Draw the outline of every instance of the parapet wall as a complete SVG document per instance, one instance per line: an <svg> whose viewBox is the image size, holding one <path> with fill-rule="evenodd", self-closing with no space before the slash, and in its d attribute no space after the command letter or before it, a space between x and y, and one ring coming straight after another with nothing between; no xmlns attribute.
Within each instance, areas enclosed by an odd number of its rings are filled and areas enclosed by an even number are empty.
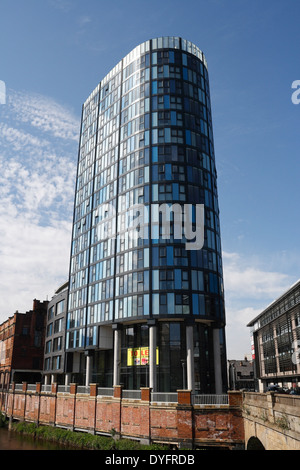
<svg viewBox="0 0 300 470"><path fill-rule="evenodd" d="M251 449L251 444L253 441L263 446L265 450L300 450L300 396L279 394L273 392L265 393L256 393L246 392L243 398L243 412L245 431L245 443L247 449Z"/></svg>
<svg viewBox="0 0 300 470"><path fill-rule="evenodd" d="M229 393L228 405L191 405L191 391L178 391L178 397L177 402L169 403L151 401L151 391L148 387L141 389L139 398L123 398L122 387L114 387L110 396L97 395L97 385L91 384L89 388L89 393L79 393L81 388L72 383L67 392L59 392L55 383L48 392L42 391L41 385L37 384L35 388L24 383L21 391L13 384L9 391L5 390L0 391L1 411L6 414L9 419L33 422L42 425L48 425L89 432L95 434L112 435L140 440L145 443L158 442L186 448L243 448L244 442L244 428L242 414L242 394L238 392Z"/></svg>

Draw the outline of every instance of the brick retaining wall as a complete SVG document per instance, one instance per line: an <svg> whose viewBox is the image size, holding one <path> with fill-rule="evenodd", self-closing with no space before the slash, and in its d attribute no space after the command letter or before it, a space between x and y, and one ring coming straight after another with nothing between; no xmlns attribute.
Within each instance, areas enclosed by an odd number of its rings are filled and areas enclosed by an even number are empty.
<svg viewBox="0 0 300 470"><path fill-rule="evenodd" d="M76 384L71 384L68 393L58 392L57 384L53 384L50 392L42 392L40 383L36 385L36 390L29 390L25 382L21 390L16 390L14 383L9 391L0 391L1 411L14 420L23 420L45 425L59 426L73 430L80 430L92 433L112 435L137 439L143 442L162 442L188 448L197 447L220 447L229 448L244 447L244 429L241 406L242 394L238 392L229 392L229 405L221 407L192 405L190 391L178 391L178 403L157 403L151 402L150 389L145 388L141 389L141 399L128 399L122 398L122 387L115 387L113 397L97 396L97 385L91 383L89 394L78 393Z"/></svg>

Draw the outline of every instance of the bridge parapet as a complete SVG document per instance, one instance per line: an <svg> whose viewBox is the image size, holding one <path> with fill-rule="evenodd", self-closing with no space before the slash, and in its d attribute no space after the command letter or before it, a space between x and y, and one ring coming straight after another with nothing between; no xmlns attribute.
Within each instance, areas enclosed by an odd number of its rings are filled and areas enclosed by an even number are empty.
<svg viewBox="0 0 300 470"><path fill-rule="evenodd" d="M300 396L278 394L273 392L263 393L244 392L243 415L245 427L245 436L246 448L249 441L253 442L253 438L259 441L266 450L300 450Z"/></svg>

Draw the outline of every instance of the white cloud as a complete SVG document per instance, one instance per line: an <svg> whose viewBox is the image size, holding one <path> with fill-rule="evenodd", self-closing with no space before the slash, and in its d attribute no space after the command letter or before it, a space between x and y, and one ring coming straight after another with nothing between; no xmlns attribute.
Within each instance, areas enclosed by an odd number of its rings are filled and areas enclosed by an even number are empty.
<svg viewBox="0 0 300 470"><path fill-rule="evenodd" d="M83 27L91 23L92 22L92 18L90 16L84 15L85 16L81 16L78 21L80 27Z"/></svg>
<svg viewBox="0 0 300 470"><path fill-rule="evenodd" d="M246 297L254 299L261 299L272 298L278 295L285 290L291 285L291 278L287 274L263 269L259 266L253 265L253 260L246 260L236 253L229 253L223 252L224 274L224 278L225 290L236 298Z"/></svg>
<svg viewBox="0 0 300 470"><path fill-rule="evenodd" d="M2 228L0 237L1 251L0 249L1 269L0 278L1 284L0 307L0 321L4 320L16 310L25 311L30 309L33 299L45 300L48 295L52 295L58 286L67 279L68 272L68 261L70 249L70 242L71 224L62 221L55 227L42 227L32 220L16 218L7 215L5 219L1 218Z"/></svg>
<svg viewBox="0 0 300 470"><path fill-rule="evenodd" d="M4 321L17 310L24 311L31 309L33 299L45 300L47 296L52 296L55 290L68 276L75 180L80 119L62 105L47 97L10 90L7 105L1 107L0 142L0 301L0 322Z"/></svg>
<svg viewBox="0 0 300 470"><path fill-rule="evenodd" d="M224 277L226 319L227 324L226 329L228 359L242 359L245 354L250 354L251 350L250 345L250 330L246 325L258 315L274 300L286 291L295 281L292 277L284 273L264 269L256 259L246 258L237 253L233 253L223 252Z"/></svg>
<svg viewBox="0 0 300 470"><path fill-rule="evenodd" d="M72 8L72 0L48 0L48 1L50 5L51 6L55 8L65 12L69 12Z"/></svg>
<svg viewBox="0 0 300 470"><path fill-rule="evenodd" d="M50 98L37 94L18 92L9 90L8 95L8 102L11 112L15 115L16 119L22 123L30 124L31 128L35 128L43 132L50 133L51 135L62 139L78 141L79 126L80 122L76 116L70 111Z"/></svg>

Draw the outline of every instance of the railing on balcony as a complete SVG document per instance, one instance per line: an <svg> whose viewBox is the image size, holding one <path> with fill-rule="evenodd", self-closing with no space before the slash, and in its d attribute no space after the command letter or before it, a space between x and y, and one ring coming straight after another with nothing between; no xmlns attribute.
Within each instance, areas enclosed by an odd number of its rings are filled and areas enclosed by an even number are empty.
<svg viewBox="0 0 300 470"><path fill-rule="evenodd" d="M141 390L123 390L122 393L122 398L126 399L139 400L141 399Z"/></svg>
<svg viewBox="0 0 300 470"><path fill-rule="evenodd" d="M109 397L113 397L114 395L114 388L97 387L97 396Z"/></svg>
<svg viewBox="0 0 300 470"><path fill-rule="evenodd" d="M151 395L151 400L152 402L165 403L177 403L178 401L178 393L168 393L156 392L152 392Z"/></svg>
<svg viewBox="0 0 300 470"><path fill-rule="evenodd" d="M77 393L80 394L90 394L90 387L88 386L82 386L78 385L77 388Z"/></svg>
<svg viewBox="0 0 300 470"><path fill-rule="evenodd" d="M217 406L215 407L222 406L227 406L229 403L228 395L226 394L221 395L209 394L204 394L200 395L192 395L192 404L194 405L209 406Z"/></svg>
<svg viewBox="0 0 300 470"><path fill-rule="evenodd" d="M60 393L70 393L70 386L66 385L58 385L57 390Z"/></svg>
<svg viewBox="0 0 300 470"><path fill-rule="evenodd" d="M229 405L229 396L226 394L221 395L209 394L201 394L197 395L191 394L191 404L193 405L205 407L206 406L213 406L217 407ZM152 403L173 404L178 403L178 392L151 392L150 397ZM137 390L122 390L122 399L133 400L141 400L141 389ZM97 396L104 397L114 397L114 387L101 387L97 386ZM85 394L89 395L91 392L90 386L77 385L76 392L78 394ZM70 385L57 385L57 392L62 393L70 393ZM41 387L41 392L52 393L52 385L47 385L43 384ZM26 387L27 391L36 392L37 388L37 384L27 384ZM23 391L23 384L15 384L15 391ZM289 403L293 402L292 401L291 397L289 397ZM299 404L300 400L299 398L296 403Z"/></svg>

